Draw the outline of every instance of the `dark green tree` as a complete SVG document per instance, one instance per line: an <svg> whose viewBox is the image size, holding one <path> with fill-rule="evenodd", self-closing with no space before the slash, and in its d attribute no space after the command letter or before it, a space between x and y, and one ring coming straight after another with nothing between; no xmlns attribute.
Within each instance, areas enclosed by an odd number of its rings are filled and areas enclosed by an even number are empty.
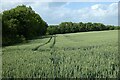
<svg viewBox="0 0 120 80"><path fill-rule="evenodd" d="M3 45L8 45L13 44L19 42L21 42L23 37L24 38L27 40L27 39L31 39L37 36L43 35L47 33L46 32L48 26L46 22L42 20L42 19L39 15L34 12L36 11L33 11L31 7L27 7L24 5L20 5L22 6L17 6L17 7L10 10L4 11L2 15L2 19L3 35Z"/></svg>

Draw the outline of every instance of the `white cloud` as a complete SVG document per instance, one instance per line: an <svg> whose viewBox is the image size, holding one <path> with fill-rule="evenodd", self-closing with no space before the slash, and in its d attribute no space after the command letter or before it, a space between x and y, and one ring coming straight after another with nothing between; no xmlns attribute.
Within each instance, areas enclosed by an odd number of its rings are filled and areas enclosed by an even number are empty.
<svg viewBox="0 0 120 80"><path fill-rule="evenodd" d="M96 22L100 22L106 24L112 24L117 25L118 23L117 24L118 18L118 4L117 3L113 3L109 5L101 4L96 4L92 6L90 6L92 7L87 9L90 10L86 13L84 13L84 17L87 17L88 22L89 21Z"/></svg>
<svg viewBox="0 0 120 80"><path fill-rule="evenodd" d="M9 8L14 7L19 4L26 4L27 6L31 6L33 9L34 10L38 13L39 13L42 18L49 24L59 24L61 22L66 21L79 22L83 21L81 22L100 22L106 24L113 24L117 25L118 9L118 5L117 3L105 4L95 4L89 7L83 7L79 9L75 9L75 10L70 8L66 8L65 6L70 4L70 2L64 3L60 3L62 4L56 5L59 3L52 3L52 4L49 2L43 2L35 1L31 0L31 3L26 2L23 0L19 0L19 3L18 1L14 2L10 1L12 2L6 2L6 0L4 0L3 7L4 11L6 9L11 9ZM50 0L52 1L54 0ZM50 6L51 5L53 6Z"/></svg>
<svg viewBox="0 0 120 80"><path fill-rule="evenodd" d="M91 6L91 9L98 9L100 6L100 4L96 4L96 5Z"/></svg>
<svg viewBox="0 0 120 80"><path fill-rule="evenodd" d="M45 3L43 4L42 2L43 5L36 6L36 9L35 9L39 14L40 12L40 14L44 20L48 22L48 24L60 24L58 23L66 21L79 22L100 22L106 24L112 24L117 25L118 9L117 5L119 4L115 3L112 3L108 5L109 4L97 4L93 5L90 7L81 8L77 10L75 8L75 10L68 8L67 9L64 5L68 5L71 3L67 3L62 6L62 7L53 8L55 7L49 7L49 3ZM41 3L36 3L39 4ZM38 8L39 6L39 10Z"/></svg>

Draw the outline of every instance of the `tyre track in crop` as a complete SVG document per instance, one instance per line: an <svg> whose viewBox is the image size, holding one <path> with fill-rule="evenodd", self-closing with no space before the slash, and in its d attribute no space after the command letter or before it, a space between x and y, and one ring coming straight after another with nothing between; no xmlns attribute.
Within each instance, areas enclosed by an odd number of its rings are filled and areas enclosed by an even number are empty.
<svg viewBox="0 0 120 80"><path fill-rule="evenodd" d="M57 55L55 46L56 42L56 37L58 36L54 35L53 38L54 36L54 40L52 44L50 45L51 51L50 53L51 55L50 59L53 64L54 68L53 66L54 74L54 78L57 78L58 77L57 73L59 68L59 61L61 60L59 56L60 55Z"/></svg>
<svg viewBox="0 0 120 80"><path fill-rule="evenodd" d="M53 35L54 39L52 46L51 44L50 47L51 49L54 48L56 41L56 36L57 38L56 34L54 37Z"/></svg>
<svg viewBox="0 0 120 80"><path fill-rule="evenodd" d="M49 43L50 43L51 39L52 41L53 36L50 37L50 38L46 43L39 45L31 50L35 51L39 49L39 48Z"/></svg>
<svg viewBox="0 0 120 80"><path fill-rule="evenodd" d="M53 36L54 40L53 42L50 46L51 51L50 52L51 56L50 59L53 65L54 74L54 78L56 78L57 74L56 76L57 64L58 64L57 61L55 50L55 46L54 48L56 41L56 35Z"/></svg>
<svg viewBox="0 0 120 80"><path fill-rule="evenodd" d="M53 77L54 79L57 78L59 74L57 74L59 67L59 63L61 59L60 59L59 55L56 54L56 50L55 46L56 42L56 38L57 36L56 35L52 35L49 40L45 43L41 45L39 45L33 49L31 50L35 51L39 49L41 47L51 42L52 44L50 46L50 51L51 57L50 58L51 62L53 65L54 76ZM53 43L52 41L53 38Z"/></svg>
<svg viewBox="0 0 120 80"><path fill-rule="evenodd" d="M39 48L51 42L52 44L50 46L50 52L51 56L50 59L53 65L53 68L54 74L53 78L56 78L57 76L56 72L57 74L57 66L60 66L58 64L60 59L57 58L57 54L54 52L56 51L54 45L55 47L56 42L56 38L57 36L56 35L52 35L49 40L45 43L41 45L39 45L31 50L35 51L39 49ZM53 38L53 44L51 41Z"/></svg>

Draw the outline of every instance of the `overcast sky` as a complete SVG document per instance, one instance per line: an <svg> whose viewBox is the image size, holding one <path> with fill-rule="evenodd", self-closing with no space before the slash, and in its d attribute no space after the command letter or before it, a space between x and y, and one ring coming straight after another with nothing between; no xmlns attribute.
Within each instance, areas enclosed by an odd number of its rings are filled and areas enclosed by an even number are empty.
<svg viewBox="0 0 120 80"><path fill-rule="evenodd" d="M31 6L33 10L41 16L43 20L45 20L49 25L52 24L58 24L62 22L70 22L68 21L75 22L98 22L106 24L117 25L118 25L118 5L117 0L113 1L109 0L109 2L105 2L101 0L101 2L94 2L90 1L82 2L83 1L79 2L68 1L66 2L54 2L53 0L49 0L49 2L45 0L45 2L36 1L34 0L26 1L26 2L22 0L17 1L13 1L9 2L5 0L1 2L2 4L2 8L0 10L1 13L3 10L7 10L15 7L18 5L24 4L28 6Z"/></svg>

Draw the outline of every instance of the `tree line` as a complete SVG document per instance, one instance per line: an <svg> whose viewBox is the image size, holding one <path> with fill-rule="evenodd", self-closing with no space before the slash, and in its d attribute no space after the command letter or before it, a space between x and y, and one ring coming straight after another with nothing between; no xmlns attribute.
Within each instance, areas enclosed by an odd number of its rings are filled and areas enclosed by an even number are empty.
<svg viewBox="0 0 120 80"><path fill-rule="evenodd" d="M115 26L107 25L107 26L101 23L92 23L90 22L86 23L78 22L80 23L64 22L60 23L62 24L56 25L52 25L48 26L48 24L41 18L39 14L35 13L35 12L30 6L28 7L24 5L20 5L16 7L9 10L6 10L1 13L0 14L0 24L2 24L2 46L12 45L13 44L20 43L27 40L32 39L38 36L42 36L47 34L48 35L58 34L71 33L80 32L93 31L110 30L118 29L119 28Z"/></svg>
<svg viewBox="0 0 120 80"><path fill-rule="evenodd" d="M90 23L92 22L85 23L81 22L77 23L69 22L63 22L58 25L50 25L47 29L47 34L53 35L54 34L59 34L70 33L81 32L96 31L111 30L116 30L120 28L120 27L112 25L105 25L101 23Z"/></svg>

